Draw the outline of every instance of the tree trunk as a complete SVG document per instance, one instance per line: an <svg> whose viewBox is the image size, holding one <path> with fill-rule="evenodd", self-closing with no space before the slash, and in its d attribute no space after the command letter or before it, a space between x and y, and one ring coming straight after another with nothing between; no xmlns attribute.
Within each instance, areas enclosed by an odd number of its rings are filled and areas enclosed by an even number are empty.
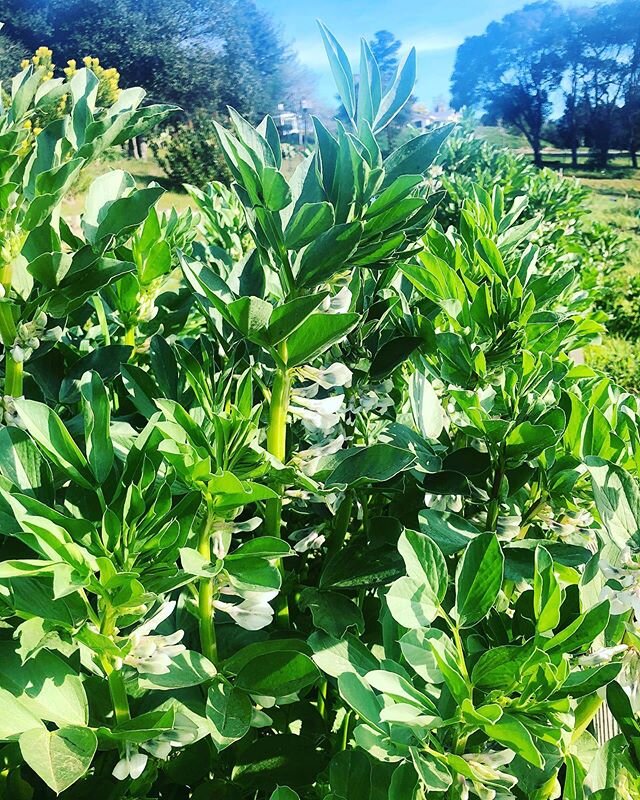
<svg viewBox="0 0 640 800"><path fill-rule="evenodd" d="M578 168L578 149L577 144L574 143L571 148L571 166L574 168Z"/></svg>
<svg viewBox="0 0 640 800"><path fill-rule="evenodd" d="M635 169L638 169L638 165L637 144L633 141L629 146L629 153L632 167Z"/></svg>
<svg viewBox="0 0 640 800"><path fill-rule="evenodd" d="M533 151L534 165L539 168L543 168L543 163L542 158L540 141L539 137L533 137L531 144Z"/></svg>

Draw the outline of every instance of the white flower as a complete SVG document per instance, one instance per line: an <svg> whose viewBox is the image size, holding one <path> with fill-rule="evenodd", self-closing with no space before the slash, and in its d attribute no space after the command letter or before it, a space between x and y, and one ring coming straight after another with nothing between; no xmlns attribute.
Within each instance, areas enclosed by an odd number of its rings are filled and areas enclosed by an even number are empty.
<svg viewBox="0 0 640 800"><path fill-rule="evenodd" d="M215 556L220 560L224 559L228 552L230 547L233 534L244 532L250 532L258 528L263 521L259 518L255 517L248 520L241 522L222 520L215 520L213 524L212 537L212 549Z"/></svg>
<svg viewBox="0 0 640 800"><path fill-rule="evenodd" d="M148 756L133 749L134 748L128 742L125 746L125 754L116 765L111 774L118 780L126 780L128 777L134 780L140 777L144 770L148 760Z"/></svg>
<svg viewBox="0 0 640 800"><path fill-rule="evenodd" d="M628 646L624 644L603 648L584 656L580 656L578 659L578 663L582 666L590 667L608 663L617 655L625 652L628 650Z"/></svg>
<svg viewBox="0 0 640 800"><path fill-rule="evenodd" d="M599 565L601 571L606 579L617 583L619 587L604 586L600 594L600 600L609 599L611 606L611 613L616 616L633 609L636 621L640 621L640 570L631 557L630 551L628 549L621 554L621 562L623 566L614 566L601 560Z"/></svg>
<svg viewBox="0 0 640 800"><path fill-rule="evenodd" d="M11 349L11 354L13 361L17 363L21 363L27 360L32 354L33 350L30 348L25 348L18 344L14 344Z"/></svg>
<svg viewBox="0 0 640 800"><path fill-rule="evenodd" d="M394 405L394 401L389 396L393 386L391 381L386 381L381 384L374 385L367 391L361 390L351 398L349 408L353 413L366 412L373 412L381 414Z"/></svg>
<svg viewBox="0 0 640 800"><path fill-rule="evenodd" d="M310 477L316 472L323 458L336 453L340 451L345 441L344 435L340 434L325 444L312 447L297 453L293 460L304 475Z"/></svg>
<svg viewBox="0 0 640 800"><path fill-rule="evenodd" d="M294 544L294 550L299 553L303 554L311 550L316 550L321 548L327 538L324 535L315 530L305 535Z"/></svg>
<svg viewBox="0 0 640 800"><path fill-rule="evenodd" d="M155 757L162 760L166 760L169 756L172 749L176 749L192 743L198 738L198 728L186 715L178 711L175 716L173 729L168 731L164 731L155 738L142 744L141 747Z"/></svg>
<svg viewBox="0 0 640 800"><path fill-rule="evenodd" d="M474 775L474 779L468 779L461 775L457 776L460 787L460 798L469 798L471 790L482 800L504 800L514 797L510 790L517 783L517 779L511 774L502 771L498 768L512 762L516 752L508 749L500 751L489 751L485 753L466 754L461 757L467 761Z"/></svg>
<svg viewBox="0 0 640 800"><path fill-rule="evenodd" d="M4 395L0 403L0 407L2 414L2 418L5 425L23 428L25 427L20 417L15 404L15 399L23 399L21 398L14 398L8 395Z"/></svg>
<svg viewBox="0 0 640 800"><path fill-rule="evenodd" d="M344 313L349 311L352 300L352 294L348 287L344 286L335 296L325 298L320 307L322 311L331 314Z"/></svg>
<svg viewBox="0 0 640 800"><path fill-rule="evenodd" d="M459 514L463 507L462 497L459 495L439 495L428 493L426 493L424 499L426 508L433 509L437 511L451 511Z"/></svg>
<svg viewBox="0 0 640 800"><path fill-rule="evenodd" d="M154 616L142 624L129 635L130 650L124 659L124 663L135 668L139 673L162 674L168 673L170 669L171 659L186 649L183 645L179 644L184 635L184 631L179 630L168 636L150 634L159 624L172 614L176 604L173 600L165 603Z"/></svg>
<svg viewBox="0 0 640 800"><path fill-rule="evenodd" d="M301 391L294 391L291 396L291 403L289 407L289 411L293 417L301 420L305 428L310 431L319 430L327 434L342 421L344 414L344 395L338 395L321 399L306 398Z"/></svg>
<svg viewBox="0 0 640 800"><path fill-rule="evenodd" d="M623 667L617 678L618 683L621 685L628 697L634 714L640 714L640 655L634 648L629 648L622 659Z"/></svg>
<svg viewBox="0 0 640 800"><path fill-rule="evenodd" d="M273 621L274 611L269 604L278 594L277 590L258 592L250 591L244 592L228 587L221 590L221 593L238 595L244 598L240 604L229 603L214 599L214 607L228 614L238 625L246 630L256 631L268 626Z"/></svg>
<svg viewBox="0 0 640 800"><path fill-rule="evenodd" d="M305 366L298 369L298 374L303 378L312 382L325 389L329 389L337 387L350 387L352 384L352 372L342 363L336 362L328 367L320 369L309 366Z"/></svg>

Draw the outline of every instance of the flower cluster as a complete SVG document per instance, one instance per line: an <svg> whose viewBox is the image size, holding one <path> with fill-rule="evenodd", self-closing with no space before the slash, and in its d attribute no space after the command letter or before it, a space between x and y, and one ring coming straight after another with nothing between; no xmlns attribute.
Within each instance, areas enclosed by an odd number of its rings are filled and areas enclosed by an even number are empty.
<svg viewBox="0 0 640 800"><path fill-rule="evenodd" d="M55 341L59 340L62 335L62 329L58 326L47 331L46 328L48 320L47 316L43 311L30 322L22 323L18 326L16 338L10 350L11 356L15 362L21 363L27 361L31 356L35 350L39 348L42 341L50 340Z"/></svg>
<svg viewBox="0 0 640 800"><path fill-rule="evenodd" d="M32 63L37 70L43 70L42 75L42 82L53 79L55 67L53 63L53 53L51 49L45 46L40 46L35 52L31 59L24 59L21 63L22 69L27 69Z"/></svg>
<svg viewBox="0 0 640 800"><path fill-rule="evenodd" d="M100 107L108 107L117 101L121 90L119 86L120 74L116 68L106 68L101 65L99 59L91 56L85 56L82 61L85 67L93 72L98 79L99 83L96 103ZM76 60L72 59L67 62L67 66L63 70L67 79L71 79L78 69Z"/></svg>
<svg viewBox="0 0 640 800"><path fill-rule="evenodd" d="M148 620L140 625L128 635L128 651L123 660L124 664L132 667L140 673L159 674L167 674L170 670L171 660L186 649L181 643L185 631L179 630L169 636L152 634L159 624L169 617L175 609L176 601L168 601L161 606L157 613Z"/></svg>

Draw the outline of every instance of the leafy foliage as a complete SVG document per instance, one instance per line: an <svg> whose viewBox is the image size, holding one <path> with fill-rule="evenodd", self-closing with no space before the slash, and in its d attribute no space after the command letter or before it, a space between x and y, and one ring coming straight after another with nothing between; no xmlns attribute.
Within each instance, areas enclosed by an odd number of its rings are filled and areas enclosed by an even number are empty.
<svg viewBox="0 0 640 800"><path fill-rule="evenodd" d="M377 138L401 111L414 89L414 56L410 54L384 93L376 60L363 42L358 103L352 68L335 36L320 28L349 122L333 134L316 121L316 146L290 179L284 175L278 131L268 116L256 127L232 110L232 128L215 127L234 184L190 190L199 211L159 213L160 186L138 189L130 176L118 169L94 180L78 225L67 225L58 209L73 177L103 148L135 134L169 109L139 106L142 92L123 92L113 108L96 108L97 77L81 69L62 90L71 92L70 111L31 139L23 122L48 95L32 65L17 77L2 121L3 164L0 329L4 345L3 426L0 430L0 516L2 523L0 670L2 791L69 798L100 796L295 800L429 797L580 798L612 791L631 800L638 791L638 562L640 514L638 401L568 355L601 335L601 320L586 312L579 257L556 259L525 196L478 184L464 196L437 188L427 175L450 128L429 131L383 157ZM604 695L622 733L597 751L592 724ZM458 201L459 219L445 231L437 213Z"/></svg>

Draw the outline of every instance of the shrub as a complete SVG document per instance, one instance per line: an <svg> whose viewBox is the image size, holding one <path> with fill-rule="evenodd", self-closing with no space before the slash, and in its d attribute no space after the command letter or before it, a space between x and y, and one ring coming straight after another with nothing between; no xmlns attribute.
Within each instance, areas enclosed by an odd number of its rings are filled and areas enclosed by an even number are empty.
<svg viewBox="0 0 640 800"><path fill-rule="evenodd" d="M24 796L151 798L258 800L495 797L512 800L616 796L632 800L640 789L637 759L639 454L638 400L567 354L600 338L601 322L585 311L578 262L566 258L553 270L528 215L526 196L508 200L500 187L476 187L461 201L460 220L446 231L434 220L441 196L424 177L451 127L424 133L383 158L376 138L412 95L416 52L410 53L386 97L378 93L377 66L364 42L357 107L354 78L342 47L321 28L348 122L335 136L316 122L316 146L288 180L283 173L278 133L268 117L256 128L231 111L232 129L215 126L237 194L196 193L204 219L188 215L158 213L159 186L138 189L127 173L112 171L92 183L77 232L59 220L58 208L68 181L107 143L124 141L167 109L91 112L82 93L73 96L74 116L88 125L50 124L23 157L23 115L36 97L27 73L3 119L6 180L0 332L4 346L3 427L0 431L0 510L4 535L0 571L3 779ZM234 257L223 247L239 243L215 218L215 205L233 221L241 205L253 246ZM620 724L621 734L597 745L593 719L603 703Z"/></svg>
<svg viewBox="0 0 640 800"><path fill-rule="evenodd" d="M612 381L627 391L640 393L640 344L635 340L630 340L614 334L604 337L602 344L589 346L585 355L587 363L610 377Z"/></svg>
<svg viewBox="0 0 640 800"><path fill-rule="evenodd" d="M186 121L168 128L158 137L151 141L152 150L159 163L170 178L180 184L192 184L198 187L203 187L211 181L226 181L230 177L215 137L214 117L209 113L202 111Z"/></svg>

